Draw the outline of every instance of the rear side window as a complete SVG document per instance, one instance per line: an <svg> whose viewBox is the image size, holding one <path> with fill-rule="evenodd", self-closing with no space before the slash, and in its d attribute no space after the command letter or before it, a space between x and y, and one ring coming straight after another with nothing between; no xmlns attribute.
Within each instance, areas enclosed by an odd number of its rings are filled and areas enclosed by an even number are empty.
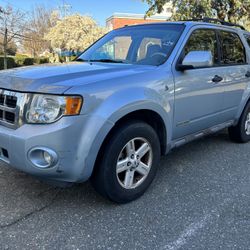
<svg viewBox="0 0 250 250"><path fill-rule="evenodd" d="M222 52L221 59L221 64L224 65L246 64L246 60L245 49L238 35L234 33L223 31L220 32L221 50L221 54Z"/></svg>
<svg viewBox="0 0 250 250"><path fill-rule="evenodd" d="M191 35L184 49L184 53L183 58L190 52L193 51L211 51L213 56L214 64L214 65L218 64L219 60L218 53L217 38L216 33L214 30L206 29L196 29Z"/></svg>

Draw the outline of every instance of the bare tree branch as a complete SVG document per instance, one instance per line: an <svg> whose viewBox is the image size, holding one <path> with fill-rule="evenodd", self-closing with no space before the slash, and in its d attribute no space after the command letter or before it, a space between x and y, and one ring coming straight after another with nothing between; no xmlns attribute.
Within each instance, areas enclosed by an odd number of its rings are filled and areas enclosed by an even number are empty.
<svg viewBox="0 0 250 250"><path fill-rule="evenodd" d="M24 31L23 27L25 26L25 13L19 10L15 10L9 5L5 8L1 7L0 10L0 26L2 31L1 33L3 36L3 42L1 43L3 47L4 57L4 68L7 69L7 51L9 44L14 41L13 40L18 38L18 35L22 34Z"/></svg>

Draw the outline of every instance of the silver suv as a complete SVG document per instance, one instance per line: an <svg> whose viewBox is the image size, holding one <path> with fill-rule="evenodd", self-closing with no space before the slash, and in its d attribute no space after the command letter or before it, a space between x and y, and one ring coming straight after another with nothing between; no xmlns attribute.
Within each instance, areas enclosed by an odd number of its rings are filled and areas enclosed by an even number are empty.
<svg viewBox="0 0 250 250"><path fill-rule="evenodd" d="M172 149L208 134L228 127L230 139L237 142L248 142L250 138L250 34L241 28L225 22L217 24L218 20L205 19L200 21L172 22L131 26L112 31L99 40L78 57L76 61L68 64L37 66L4 71L0 72L0 159L11 166L45 180L67 183L84 182L90 178L97 192L118 203L128 202L141 196L153 180L161 155L165 155Z"/></svg>

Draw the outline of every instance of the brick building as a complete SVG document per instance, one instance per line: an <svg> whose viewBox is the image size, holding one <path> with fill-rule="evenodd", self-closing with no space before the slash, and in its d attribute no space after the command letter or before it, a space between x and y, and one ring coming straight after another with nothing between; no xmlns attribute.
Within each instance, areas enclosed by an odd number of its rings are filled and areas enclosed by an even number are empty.
<svg viewBox="0 0 250 250"><path fill-rule="evenodd" d="M120 28L125 26L126 25L132 25L145 23L154 22L163 22L170 19L172 12L171 4L167 4L164 9L163 13L154 15L145 19L143 14L120 13L114 13L111 17L107 18L106 23L107 28L110 30Z"/></svg>

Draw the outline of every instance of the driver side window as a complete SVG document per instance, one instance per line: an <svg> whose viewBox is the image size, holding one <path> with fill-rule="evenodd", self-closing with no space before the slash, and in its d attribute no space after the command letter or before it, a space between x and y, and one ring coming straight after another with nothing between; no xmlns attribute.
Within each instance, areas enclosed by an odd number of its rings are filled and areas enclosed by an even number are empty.
<svg viewBox="0 0 250 250"><path fill-rule="evenodd" d="M190 52L193 51L211 51L213 56L213 64L215 65L219 64L219 60L218 49L216 32L214 30L204 29L198 29L193 32L190 37L184 49L183 58Z"/></svg>

